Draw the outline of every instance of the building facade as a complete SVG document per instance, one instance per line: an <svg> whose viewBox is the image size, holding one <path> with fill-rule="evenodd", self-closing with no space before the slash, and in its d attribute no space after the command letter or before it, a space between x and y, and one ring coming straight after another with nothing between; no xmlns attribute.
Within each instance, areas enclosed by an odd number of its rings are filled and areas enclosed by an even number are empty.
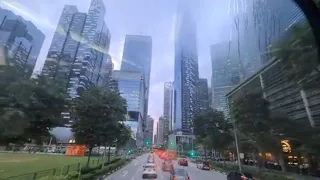
<svg viewBox="0 0 320 180"><path fill-rule="evenodd" d="M165 126L165 134L169 135L172 131L173 129L173 93L174 93L173 84L172 82L165 82L164 85L164 96L163 113L163 117L164 117L166 121Z"/></svg>
<svg viewBox="0 0 320 180"><path fill-rule="evenodd" d="M303 13L297 5L293 1L279 0L253 0L253 8L252 12L254 28L257 38L257 43L259 51L261 55L261 59L263 64L264 64L271 59L271 55L268 52L268 47L269 47L277 43L291 26L299 22L305 18Z"/></svg>
<svg viewBox="0 0 320 180"><path fill-rule="evenodd" d="M228 110L228 103L226 95L234 86L240 82L240 67L239 63L236 58L233 57L231 53L229 48L231 44L228 42L224 42L212 45L211 45L210 49L212 68L211 88L212 92L211 91L212 101L212 108L224 112L226 116Z"/></svg>
<svg viewBox="0 0 320 180"><path fill-rule="evenodd" d="M149 93L150 75L151 71L152 49L152 39L150 36L134 35L126 35L123 53L122 61L121 66L121 70L126 71L130 71L139 72L143 74L145 83L145 96L144 109L142 125L144 132L146 129L146 123L148 112L148 103Z"/></svg>
<svg viewBox="0 0 320 180"><path fill-rule="evenodd" d="M199 81L199 99L200 107L200 111L204 111L209 109L209 95L208 80L203 78L200 78Z"/></svg>
<svg viewBox="0 0 320 180"><path fill-rule="evenodd" d="M153 143L153 133L154 119L150 116L148 116L147 122L147 126L146 135L147 133L146 138L147 136L146 141L147 143L148 141L148 145L154 144Z"/></svg>
<svg viewBox="0 0 320 180"><path fill-rule="evenodd" d="M164 134L165 136L164 132L165 120L163 117L160 117L158 121L157 132L157 145L162 146L165 144L165 138Z"/></svg>
<svg viewBox="0 0 320 180"><path fill-rule="evenodd" d="M178 11L177 15L175 41L175 54L174 61L175 61L174 70L174 131L179 131L184 133L182 134L193 134L193 128L192 124L193 117L199 113L198 83L199 79L198 60L197 42L196 33L196 24L190 11L191 10L187 8L181 7Z"/></svg>
<svg viewBox="0 0 320 180"><path fill-rule="evenodd" d="M262 69L242 83L237 86L228 93L227 96L229 103L241 92L250 92L254 91L261 92L264 97L269 101L270 105L269 107L272 112L272 110L282 112L288 115L288 117L294 120L299 121L310 124L311 126L320 127L320 89L315 89L305 90L300 88L296 83L289 83L285 81L283 71L282 72L283 65L281 61L277 60L270 60Z"/></svg>
<svg viewBox="0 0 320 180"><path fill-rule="evenodd" d="M104 86L107 80L103 78L111 73L106 72L106 68L110 68L112 62L110 57L108 54L111 36L109 30L104 22L105 7L102 0L92 0L89 9L88 13L79 12L76 6L70 5L66 5L63 10L61 15L49 49L45 63L42 70L42 74L51 78L56 79L65 84L65 87L70 99L78 97L80 92L92 85ZM66 126L71 126L73 119L68 107L65 112L62 113Z"/></svg>
<svg viewBox="0 0 320 180"><path fill-rule="evenodd" d="M138 147L142 147L144 144L144 137L142 125L143 117L144 113L145 93L144 75L140 72L126 71L113 71L113 78L117 83L120 94L127 102L127 109L128 113L127 117L126 122L131 128L134 132L136 141Z"/></svg>
<svg viewBox="0 0 320 180"><path fill-rule="evenodd" d="M30 77L33 71L39 54L45 38L45 36L32 22L24 20L22 17L16 15L11 11L4 9L0 8L0 24L1 22L0 31L0 44L4 54L6 64L14 65L19 68L19 70L25 71Z"/></svg>

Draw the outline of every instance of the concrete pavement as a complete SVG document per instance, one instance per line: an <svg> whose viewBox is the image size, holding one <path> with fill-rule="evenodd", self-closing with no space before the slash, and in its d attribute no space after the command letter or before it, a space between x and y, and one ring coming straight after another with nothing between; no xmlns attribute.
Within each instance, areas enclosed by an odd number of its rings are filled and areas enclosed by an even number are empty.
<svg viewBox="0 0 320 180"><path fill-rule="evenodd" d="M142 177L143 167L147 161L147 159L148 155L146 154L135 159L130 163L107 177L103 180L143 180ZM189 166L185 167L178 165L176 161L174 163L174 168L178 168L185 169L188 173L190 177L191 180L203 180L207 179L222 180L226 180L226 175L213 171L207 171L201 170L196 168L196 164L189 161ZM169 180L170 176L169 172L163 172L161 167L163 160L159 159L155 154L155 159L156 169L158 176L157 180Z"/></svg>

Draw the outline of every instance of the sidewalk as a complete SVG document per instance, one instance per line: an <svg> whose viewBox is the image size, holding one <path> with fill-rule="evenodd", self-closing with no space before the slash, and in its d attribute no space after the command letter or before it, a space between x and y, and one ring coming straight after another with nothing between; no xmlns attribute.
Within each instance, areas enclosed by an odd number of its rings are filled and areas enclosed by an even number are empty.
<svg viewBox="0 0 320 180"><path fill-rule="evenodd" d="M284 172L272 170L270 171L276 173L281 173L285 174L289 177L291 177L296 180L318 180L320 179L315 177L304 175L302 175L290 172ZM256 171L259 169L255 166L243 165L243 164L241 165L243 169L246 169L250 171ZM238 166L238 164L234 162L226 161L225 163L228 165L231 165ZM224 162L222 161L213 161L216 162L223 164ZM262 169L267 172L268 170L264 168Z"/></svg>

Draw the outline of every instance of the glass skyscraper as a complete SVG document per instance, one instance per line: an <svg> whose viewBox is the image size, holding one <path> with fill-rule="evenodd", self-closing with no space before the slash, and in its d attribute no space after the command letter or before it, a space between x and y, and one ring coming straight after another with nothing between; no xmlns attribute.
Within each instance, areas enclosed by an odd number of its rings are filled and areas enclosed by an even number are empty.
<svg viewBox="0 0 320 180"><path fill-rule="evenodd" d="M212 77L211 81L212 97L212 108L216 109L223 112L227 115L228 110L228 106L226 95L232 88L240 82L240 67L239 62L237 57L238 56L234 57L232 51L230 51L230 42L222 42L210 46L210 51L212 67Z"/></svg>
<svg viewBox="0 0 320 180"><path fill-rule="evenodd" d="M165 125L165 134L168 135L173 129L173 92L174 94L173 83L171 82L165 82L164 85L164 94L163 111L163 116L166 121L167 121Z"/></svg>
<svg viewBox="0 0 320 180"><path fill-rule="evenodd" d="M178 12L176 25L175 44L174 84L174 131L179 132L183 134L192 134L193 123L192 122L193 117L199 112L198 83L199 79L198 64L197 39L196 34L196 23L193 18L189 10L185 8L181 8Z"/></svg>
<svg viewBox="0 0 320 180"><path fill-rule="evenodd" d="M64 83L70 98L75 98L79 96L78 92L92 85L97 85L104 86L107 74L111 75L111 73L106 72L105 68L112 66L111 59L108 53L111 35L104 21L105 7L102 0L92 0L88 13L83 13L79 12L76 6L70 5L66 5L63 10L58 23L44 66L42 70L42 74L58 80ZM65 112L62 116L70 122L68 124L72 123L70 112Z"/></svg>
<svg viewBox="0 0 320 180"><path fill-rule="evenodd" d="M131 71L113 71L113 80L117 81L119 91L121 96L126 100L127 104L127 109L128 113L127 118L125 123L126 123L130 126L132 131L134 131L134 137L136 140L137 146L142 146L144 140L142 124L144 112L145 94L145 86L143 73Z"/></svg>
<svg viewBox="0 0 320 180"><path fill-rule="evenodd" d="M45 36L32 22L24 20L22 17L16 15L11 11L4 9L0 8L0 25L1 23L0 32L0 49L4 50L6 63L8 64L16 65L21 70L26 71L30 76L32 73L45 38Z"/></svg>
<svg viewBox="0 0 320 180"><path fill-rule="evenodd" d="M145 86L144 93L145 97L144 98L144 103L142 118L142 130L145 131L146 129L146 123L148 112L148 101L149 93L150 75L151 71L152 49L152 39L150 36L134 35L126 35L124 47L122 60L121 67L121 71L130 71L142 73ZM146 139L146 132L144 135Z"/></svg>
<svg viewBox="0 0 320 180"><path fill-rule="evenodd" d="M203 78L200 78L199 81L199 99L200 107L200 111L207 110L209 109L209 95L208 80Z"/></svg>

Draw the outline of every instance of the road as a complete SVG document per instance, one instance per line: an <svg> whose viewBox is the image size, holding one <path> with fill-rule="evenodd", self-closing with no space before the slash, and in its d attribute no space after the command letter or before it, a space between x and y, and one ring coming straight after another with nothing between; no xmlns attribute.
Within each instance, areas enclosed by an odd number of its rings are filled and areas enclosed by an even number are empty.
<svg viewBox="0 0 320 180"><path fill-rule="evenodd" d="M129 164L125 166L121 169L115 172L104 179L105 180L142 180L143 165L145 165L147 158L148 155L143 155L135 159ZM196 164L189 162L189 166L187 167L183 167L178 165L176 161L173 167L177 168L181 168L185 169L188 173L190 177L191 180L203 180L207 179L222 180L226 180L226 175L213 171L206 171L196 168ZM157 172L158 176L157 180L169 180L170 177L168 172L163 172L161 168L161 166L162 160L160 159L155 155L155 161L157 168Z"/></svg>

